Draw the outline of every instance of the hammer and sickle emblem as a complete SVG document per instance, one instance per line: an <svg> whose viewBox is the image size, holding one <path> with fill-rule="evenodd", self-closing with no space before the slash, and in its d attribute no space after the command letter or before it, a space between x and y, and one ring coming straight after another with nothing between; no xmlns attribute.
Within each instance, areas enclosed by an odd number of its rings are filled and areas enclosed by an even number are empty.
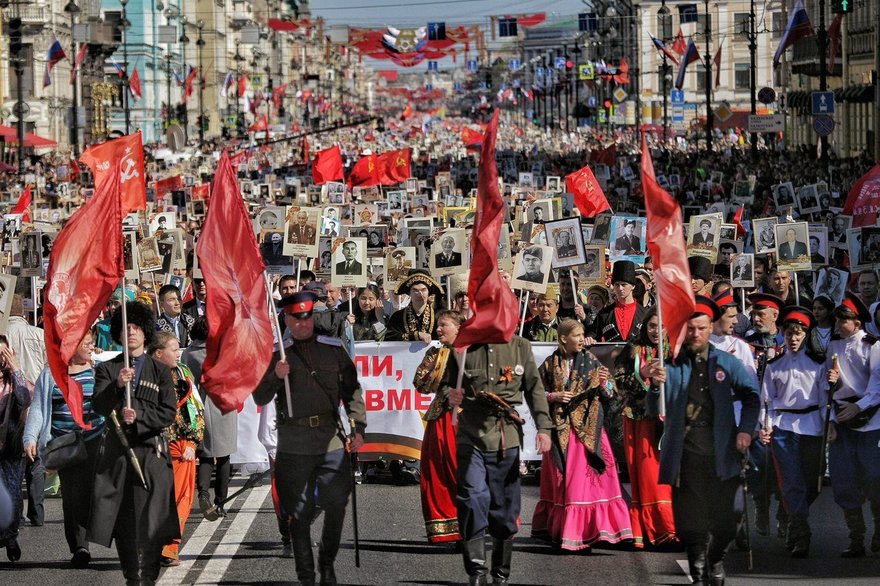
<svg viewBox="0 0 880 586"><path fill-rule="evenodd" d="M130 157L131 149L126 149L125 153L122 160L123 164L122 166L120 180L124 185L128 180L139 176L139 172L135 169L136 161Z"/></svg>

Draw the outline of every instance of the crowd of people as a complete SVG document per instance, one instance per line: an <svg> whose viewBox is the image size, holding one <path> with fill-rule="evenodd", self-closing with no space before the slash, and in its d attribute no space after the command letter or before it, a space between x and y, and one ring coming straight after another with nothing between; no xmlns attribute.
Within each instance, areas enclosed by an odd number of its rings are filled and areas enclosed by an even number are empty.
<svg viewBox="0 0 880 586"><path fill-rule="evenodd" d="M775 496L777 531L794 558L810 555L809 509L827 476L850 535L843 557L880 552L880 369L878 275L846 240L859 237L842 211L847 192L872 163L866 156L832 162L820 170L812 152L763 149L754 161L738 135L719 135L710 154L677 139L651 141L655 169L694 227L687 245L696 306L677 357L666 342L655 297L654 264L646 252L637 137L625 131L569 134L504 125L495 155L506 207L498 260L504 280L519 293L522 319L511 343L473 345L459 365L453 343L471 312L467 288L469 237L475 212L478 159L458 138L465 120L342 130L308 138L312 152L338 143L349 167L374 151L411 148L411 180L392 186L312 185L309 164L284 143L246 150L238 163L239 180L272 282L283 351L253 387L265 423L260 439L270 452L282 554L294 558L300 583L335 584L334 569L356 458L369 424L353 360L359 342L420 342L430 346L412 381L419 393L432 394L419 461L392 461L396 481L419 483L427 538L433 543L458 542L471 583L507 584L520 514L521 404L530 409L538 435L540 499L532 515L532 534L564 550L587 550L601 542L650 549L685 548L694 582L722 584L727 546L749 543L733 501L743 473L755 503L754 530L767 536ZM117 290L67 366L70 377L84 389L80 428L48 368L40 324L39 291L30 290L32 279L19 279L7 313L0 353L0 476L14 506L0 536L11 562L23 557L17 537L25 504L29 523L42 526L44 469L57 470L72 568L90 565L89 543L115 544L127 584L154 584L162 566L176 566L185 525L195 503L207 519L224 515L238 431L236 411L223 414L199 386L207 336L207 290L193 251L209 200L198 189L210 180L216 145L206 144L187 162L170 166L148 158L150 208L127 226L126 288ZM43 262L49 261L53 236L88 194L70 161L59 158L34 164L33 229L43 234ZM596 218L581 217L562 177L590 163L612 209ZM758 230L771 223L809 226L809 248L793 227L790 255L781 254L785 232ZM17 235L4 229L4 251L12 274L22 270ZM319 508L325 513L316 567L309 530ZM531 342L555 344L551 356L536 364ZM875 531L866 549L865 499L870 501ZM287 245L313 245L313 254L288 254ZM145 271L140 257L155 251L155 270ZM788 270L794 260L808 263L810 270Z"/></svg>

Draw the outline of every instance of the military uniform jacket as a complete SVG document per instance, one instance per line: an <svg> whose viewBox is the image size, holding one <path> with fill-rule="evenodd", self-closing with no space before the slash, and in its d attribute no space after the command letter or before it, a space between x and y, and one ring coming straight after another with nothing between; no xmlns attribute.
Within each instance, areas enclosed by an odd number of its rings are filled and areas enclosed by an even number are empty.
<svg viewBox="0 0 880 586"><path fill-rule="evenodd" d="M132 407L137 413L136 422L130 426L122 422L121 413L125 403L125 388L117 388L116 379L123 366L123 355L99 364L95 370L95 383L92 406L95 411L108 419L97 458L91 517L88 535L89 540L109 548L127 483L137 486L140 482L129 461L109 418L111 411L116 410L130 446L137 457L143 471L149 491L133 490L134 516L144 524L139 527L123 527L121 531L138 531L139 538L166 543L180 536L174 489L174 482L171 459L164 441L161 436L163 430L174 422L177 410L175 390L169 368L146 355L138 383L132 390Z"/></svg>
<svg viewBox="0 0 880 586"><path fill-rule="evenodd" d="M499 413L487 400L476 396L477 392L487 390L495 393L514 407L522 404L524 398L530 409L538 432L550 433L554 426L549 415L549 408L545 392L529 341L515 335L509 344L493 344L473 345L468 348L462 385L465 391L456 439L458 444L471 445L484 452L521 446L521 429L513 421ZM457 360L450 360L439 389L445 394L456 387L458 373Z"/></svg>
<svg viewBox="0 0 880 586"><path fill-rule="evenodd" d="M292 417L288 417L284 381L276 377L274 370L279 357L275 354L261 382L253 394L254 401L260 406L276 399L278 437L277 448L279 453L307 455L318 455L343 448L339 420L338 408L341 401L348 416L354 418L356 431L362 434L366 426L366 411L361 389L354 364L337 339L320 336L307 341L297 341L285 348L286 359L290 365L289 383L292 403Z"/></svg>
<svg viewBox="0 0 880 586"><path fill-rule="evenodd" d="M735 437L739 432L752 434L758 422L760 403L757 385L737 358L710 345L707 362L709 386L713 407L713 432L715 451L715 470L718 477L723 480L738 476L741 468L741 457L735 446ZM687 422L688 389L693 368L691 355L685 349L673 363L666 366L667 380L665 385L666 413L664 433L660 449L660 483L675 485L680 473L680 466L684 448L684 433ZM659 412L659 389L653 385L647 397L647 415L657 416ZM742 411L739 426L735 423L733 402L738 400L742 402Z"/></svg>
<svg viewBox="0 0 880 586"><path fill-rule="evenodd" d="M624 340L621 335L616 320L615 310L616 304L611 304L600 311L592 325L588 330L587 335L601 342L624 342L635 343L639 336L644 319L648 309L637 303L634 317L628 338Z"/></svg>
<svg viewBox="0 0 880 586"><path fill-rule="evenodd" d="M835 339L830 342L826 354L826 368L830 369L833 363L833 356L837 354L839 359L840 379L833 395L835 403L842 406L846 402L856 402L861 412L880 404L880 345L875 338L863 330L859 331L844 339ZM857 428L858 431L872 431L880 428L880 409L864 426ZM832 413L832 420L837 422L836 409Z"/></svg>

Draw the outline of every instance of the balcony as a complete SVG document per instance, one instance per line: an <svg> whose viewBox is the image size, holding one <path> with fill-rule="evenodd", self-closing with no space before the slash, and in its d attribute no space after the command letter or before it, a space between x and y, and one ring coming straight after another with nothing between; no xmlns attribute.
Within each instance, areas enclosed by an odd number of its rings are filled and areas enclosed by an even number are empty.
<svg viewBox="0 0 880 586"><path fill-rule="evenodd" d="M22 20L22 24L25 30L25 34L36 34L47 24L48 20L49 12L47 7L43 6L23 5L19 7L19 13Z"/></svg>

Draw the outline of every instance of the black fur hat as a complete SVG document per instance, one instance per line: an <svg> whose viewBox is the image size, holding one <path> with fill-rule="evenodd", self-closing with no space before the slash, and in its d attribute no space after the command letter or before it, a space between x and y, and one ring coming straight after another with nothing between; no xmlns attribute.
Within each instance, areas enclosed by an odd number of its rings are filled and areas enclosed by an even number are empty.
<svg viewBox="0 0 880 586"><path fill-rule="evenodd" d="M139 302L127 302L126 307L127 319L129 324L137 325L143 330L145 339L144 345L147 346L151 343L156 330L156 323L152 310L147 306ZM122 345L126 342L122 338L122 311L118 311L114 313L111 322L111 335L115 343Z"/></svg>

